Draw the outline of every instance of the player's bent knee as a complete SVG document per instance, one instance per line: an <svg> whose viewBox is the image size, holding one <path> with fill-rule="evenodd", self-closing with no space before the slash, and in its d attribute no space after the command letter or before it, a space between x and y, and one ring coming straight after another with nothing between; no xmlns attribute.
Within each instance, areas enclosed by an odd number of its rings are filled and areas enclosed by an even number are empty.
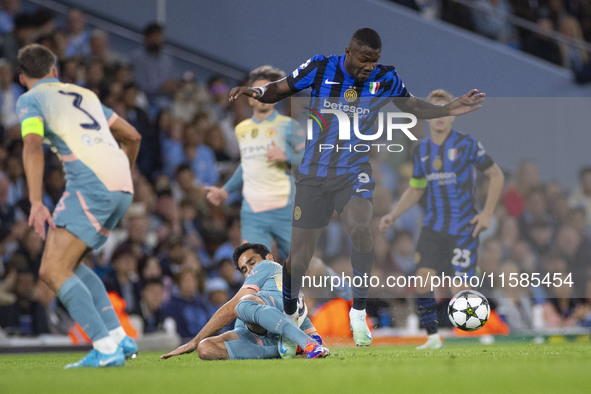
<svg viewBox="0 0 591 394"><path fill-rule="evenodd" d="M250 301L263 305L265 305L265 303L261 298L257 296L252 294L248 294L240 298L239 304L238 305L243 301Z"/></svg>
<svg viewBox="0 0 591 394"><path fill-rule="evenodd" d="M206 361L211 360L227 359L228 357L224 357L225 345L221 343L224 348L223 351L217 342L211 338L207 338L199 343L197 349L199 358Z"/></svg>

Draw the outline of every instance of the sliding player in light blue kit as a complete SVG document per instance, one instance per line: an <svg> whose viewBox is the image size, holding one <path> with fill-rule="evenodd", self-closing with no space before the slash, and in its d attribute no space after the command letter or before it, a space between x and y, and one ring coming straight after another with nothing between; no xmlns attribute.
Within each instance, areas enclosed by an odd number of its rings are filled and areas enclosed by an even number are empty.
<svg viewBox="0 0 591 394"><path fill-rule="evenodd" d="M308 359L327 357L330 351L321 344L322 340L317 334L316 329L305 315L300 316L302 323L298 326L284 315L282 297L282 266L274 262L273 257L265 246L261 244L245 243L236 248L233 255L234 262L245 278L243 286L234 297L220 308L200 332L192 340L160 358L165 359L198 350L199 357L204 360L243 359L263 359L284 357L281 348L281 338L287 338L300 346L307 355ZM235 319L236 319L235 329L217 336L212 336Z"/></svg>
<svg viewBox="0 0 591 394"><path fill-rule="evenodd" d="M80 263L87 251L100 247L128 209L133 197L133 187L130 168L135 162L139 148L141 137L135 129L111 110L103 106L93 92L75 85L61 83L57 78L56 57L50 50L34 43L21 49L17 55L21 71L20 82L30 90L18 98L17 107L24 141L23 158L31 206L29 223L44 240L46 222L49 226L39 274L41 279L53 290L73 318L93 341L93 350L79 362L67 365L66 368L120 366L125 364L125 358L137 353L137 345L125 333L110 302L103 283L91 269ZM53 213L53 218L42 202L42 185L44 166L43 142L48 144L61 160L66 176L66 189Z"/></svg>

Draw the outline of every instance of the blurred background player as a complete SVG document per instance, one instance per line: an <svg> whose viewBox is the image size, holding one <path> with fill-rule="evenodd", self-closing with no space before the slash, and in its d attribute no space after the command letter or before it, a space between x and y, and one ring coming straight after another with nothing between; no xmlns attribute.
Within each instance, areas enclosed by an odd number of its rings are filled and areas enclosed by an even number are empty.
<svg viewBox="0 0 591 394"><path fill-rule="evenodd" d="M56 59L54 53L40 45L34 44L22 48L18 55L21 73L19 81L30 90L18 99L17 106L24 142L23 158L31 206L29 223L41 238L45 239L46 223L50 225L40 268L39 277L53 290L74 319L93 341L93 349L83 360L65 367L90 367L119 366L125 364L125 357L137 352L137 346L125 333L119 322L102 282L94 272L80 262L88 250L99 248L127 210L132 200L133 190L130 167L135 163L141 138L135 129L109 109L103 106L95 94L88 90L75 85L60 83L57 77ZM62 161L67 180L65 192L54 210L53 219L42 201L42 185L44 166L44 140L56 151Z"/></svg>
<svg viewBox="0 0 591 394"><path fill-rule="evenodd" d="M475 274L479 232L488 228L503 187L504 176L500 169L486 152L481 143L469 136L460 133L452 129L454 115L429 120L430 136L422 140L413 153L414 167L410 185L392 211L380 220L380 230L385 231L405 212L420 201L427 190L426 214L416 250L415 259L417 274L425 279L442 273L471 277ZM427 284L422 288L417 288L417 297L416 302L420 319L429 336L427 342L418 348L440 348L442 344L438 331L436 304L433 293ZM477 212L475 191L476 179L475 169L481 170L489 180L487 198L482 212ZM430 93L427 100L436 105L445 105L453 101L453 96L440 88ZM453 294L463 289L455 289Z"/></svg>
<svg viewBox="0 0 591 394"><path fill-rule="evenodd" d="M275 108L275 104L266 104L249 97L249 103L253 111L252 118L244 120L236 126L235 131L240 146L241 162L233 175L223 187L207 187L207 198L213 205L218 206L227 198L228 194L241 189L243 196L241 212L241 231L243 240L253 243L261 243L270 250L275 239L281 257L285 258L289 254L291 238L291 218L295 189L291 175L291 168L298 165L302 157L304 145L303 137L304 131L294 119L279 114ZM271 66L266 65L254 69L249 76L249 86L258 87L285 77L285 72ZM298 140L301 140L301 146L296 146Z"/></svg>
<svg viewBox="0 0 591 394"><path fill-rule="evenodd" d="M234 263L245 279L244 284L232 299L220 307L203 329L191 341L160 357L164 359L198 350L199 357L203 360L236 359L257 359L278 358L282 356L279 344L283 336L299 345L307 354L307 358L327 357L329 353L328 349L321 344L315 328L307 317L300 327L284 316L282 301L282 266L277 264L267 248L263 244L245 243L236 248L233 255ZM212 336L231 322L237 318L234 330L215 336Z"/></svg>
<svg viewBox="0 0 591 394"><path fill-rule="evenodd" d="M335 210L339 213L351 237L352 245L351 260L355 282L364 284L353 288L354 301L350 314L351 328L355 342L360 346L369 346L372 340L371 333L366 322L366 307L369 288L362 278L370 276L374 258L373 242L370 225L373 212L372 200L375 185L370 164L368 151L360 152L344 149L334 149L330 152L321 151L321 144L328 141L351 146L364 142L356 135L347 141L338 141L339 128L337 122L333 121L325 132L314 127L314 135L311 140L307 140L303 158L296 174L296 192L292 226L292 249L285 266L283 279L285 312L294 320L298 317L297 304L302 278L308 268L319 238ZM433 104L416 98L409 93L394 67L378 64L382 47L381 38L375 30L363 27L354 33L344 55L338 56L317 55L305 62L286 78L258 87L237 87L230 92L230 101L243 94L265 103L274 103L311 86L312 101L318 103L318 97L331 98L340 104L360 106L360 102L369 109L370 116L365 117L360 123L359 128L363 134L374 134L373 125L380 108L389 102L389 98L400 98L394 102L401 109L422 118L433 118L450 115L460 115L478 109L485 96L475 90L443 106ZM376 100L382 96L387 100Z"/></svg>

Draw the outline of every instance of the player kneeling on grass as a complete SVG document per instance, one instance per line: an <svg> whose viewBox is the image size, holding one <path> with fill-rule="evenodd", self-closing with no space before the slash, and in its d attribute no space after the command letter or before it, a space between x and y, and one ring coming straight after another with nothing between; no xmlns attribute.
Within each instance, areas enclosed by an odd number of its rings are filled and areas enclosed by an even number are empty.
<svg viewBox="0 0 591 394"><path fill-rule="evenodd" d="M296 349L284 349L283 336L301 347L309 358L326 357L329 353L328 349L322 345L322 341L308 318L303 315L303 322L299 327L284 315L282 297L282 266L276 263L267 248L262 244L245 243L235 249L233 259L237 268L245 278L244 284L234 297L220 308L198 334L192 340L169 353L160 357L164 359L198 350L199 357L203 360L287 358L294 356ZM212 336L230 323L236 318L235 329L217 336Z"/></svg>

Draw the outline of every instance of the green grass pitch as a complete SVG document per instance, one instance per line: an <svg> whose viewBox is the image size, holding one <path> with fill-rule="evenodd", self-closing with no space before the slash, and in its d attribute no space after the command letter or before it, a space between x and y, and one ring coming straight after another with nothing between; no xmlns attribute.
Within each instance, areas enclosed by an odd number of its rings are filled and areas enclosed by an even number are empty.
<svg viewBox="0 0 591 394"><path fill-rule="evenodd" d="M224 361L208 362L201 361L193 354L167 360L159 360L159 353L142 353L123 368L63 370L63 366L82 357L83 353L0 355L0 393L59 393L63 394L110 393L338 393L482 393L587 393L591 392L591 344L566 342L555 344L536 344L516 343L487 345L473 344L451 344L440 350L419 352L410 347L333 348L330 358L314 360L299 359L289 360Z"/></svg>

